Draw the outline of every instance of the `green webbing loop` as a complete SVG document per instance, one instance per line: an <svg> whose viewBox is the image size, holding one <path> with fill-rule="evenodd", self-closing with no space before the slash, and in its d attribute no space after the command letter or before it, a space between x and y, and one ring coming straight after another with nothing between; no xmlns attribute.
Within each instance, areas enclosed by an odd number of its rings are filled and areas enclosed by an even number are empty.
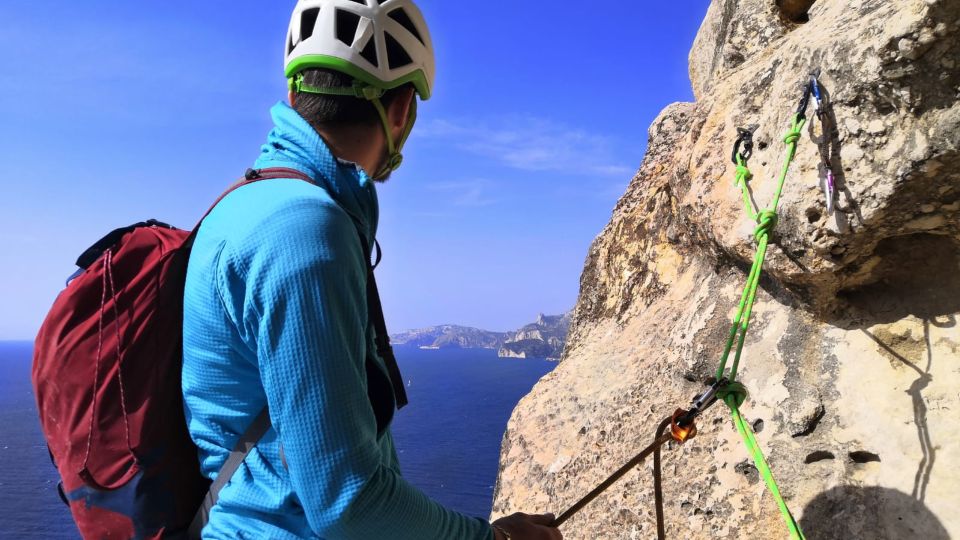
<svg viewBox="0 0 960 540"><path fill-rule="evenodd" d="M723 378L727 363L736 341L736 348L728 379L731 383L717 393L731 409L734 422L758 470L775 500L793 539L804 540L803 534L782 498L780 491L752 431L740 414L739 408L747 397L745 386L735 381L748 329L770 236L778 223L777 209L790 165L795 155L797 145L806 121L802 114L794 114L790 129L784 138L787 152L773 199L768 209L756 213L751 203L747 183L753 177L741 155L736 156L736 172L735 183L741 188L748 216L758 224L753 234L758 245L757 250L716 374L717 379Z"/></svg>
<svg viewBox="0 0 960 540"><path fill-rule="evenodd" d="M745 402L748 396L748 392L745 386L738 382L732 382L717 391L717 398L727 403L731 398L735 404L739 407Z"/></svg>

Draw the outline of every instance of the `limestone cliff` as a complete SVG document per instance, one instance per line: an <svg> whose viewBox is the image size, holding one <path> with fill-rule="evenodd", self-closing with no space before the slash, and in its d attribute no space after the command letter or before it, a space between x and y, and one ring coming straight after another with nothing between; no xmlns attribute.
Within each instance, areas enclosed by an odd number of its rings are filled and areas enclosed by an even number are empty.
<svg viewBox="0 0 960 540"><path fill-rule="evenodd" d="M562 511L650 441L657 422L700 391L714 370L755 249L729 158L738 126L759 125L751 168L753 197L761 207L770 202L783 156L782 139L807 74L818 66L828 99L828 144L818 120L806 130L787 181L739 377L752 392L744 408L789 503L809 538L960 538L960 219L960 1L950 0L714 0L689 55L695 102L669 105L651 126L647 155L607 226L590 248L563 362L516 407L504 438L493 513ZM671 538L785 538L786 530L722 405L701 418L698 438L663 453L667 528ZM565 538L655 538L649 463L631 473L564 526ZM838 197L834 213L828 212L820 186L822 152L837 175Z"/></svg>
<svg viewBox="0 0 960 540"><path fill-rule="evenodd" d="M521 328L508 338L499 349L498 354L501 357L528 358L543 358L554 359L559 358L564 348L571 320L571 312L562 315L550 316L540 314L535 322Z"/></svg>
<svg viewBox="0 0 960 540"><path fill-rule="evenodd" d="M395 345L408 345L429 348L445 348L449 347L497 349L508 337L509 333L488 331L475 328L456 325L441 325L401 332L390 336L391 342Z"/></svg>

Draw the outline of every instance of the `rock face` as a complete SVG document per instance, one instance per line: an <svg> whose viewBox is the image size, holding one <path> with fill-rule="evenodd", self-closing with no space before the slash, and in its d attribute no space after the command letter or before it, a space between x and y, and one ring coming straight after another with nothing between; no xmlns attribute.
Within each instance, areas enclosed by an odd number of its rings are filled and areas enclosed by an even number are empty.
<svg viewBox="0 0 960 540"><path fill-rule="evenodd" d="M503 357L530 358L544 358L555 359L560 357L564 348L571 320L571 312L563 315L553 316L539 315L537 321L521 328L505 341L498 351L498 356Z"/></svg>
<svg viewBox="0 0 960 540"><path fill-rule="evenodd" d="M787 501L809 538L960 538L960 268L960 3L956 0L820 0L816 1L714 0L690 54L690 74L697 102L669 105L651 126L647 155L608 225L590 248L563 362L516 407L504 439L493 513L563 511L652 440L656 424L701 391L717 365L754 251L753 224L745 216L729 155L739 126L759 125L751 164L753 199L763 208L771 200L783 158L782 136L799 99L801 82L817 66L830 104L826 111L831 141L821 145L824 124L815 120L805 131L785 187L742 362L740 379L751 392L742 410L754 428ZM722 404L700 418L700 435L685 445L664 450L664 496L669 538L786 538L786 530ZM652 487L649 462L628 475L564 526L565 538L655 538ZM828 213L820 186L823 152L837 175L836 212Z"/></svg>

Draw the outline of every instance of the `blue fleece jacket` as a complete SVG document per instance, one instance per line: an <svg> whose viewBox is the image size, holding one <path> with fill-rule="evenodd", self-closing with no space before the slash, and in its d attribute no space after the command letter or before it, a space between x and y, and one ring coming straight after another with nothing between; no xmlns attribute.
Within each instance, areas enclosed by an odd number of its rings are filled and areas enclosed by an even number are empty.
<svg viewBox="0 0 960 540"><path fill-rule="evenodd" d="M389 429L379 431L367 391L366 358L375 348L366 309L366 265L357 229L372 243L377 228L378 206L374 184L359 167L335 159L317 133L291 107L280 103L271 110L275 125L254 168L289 167L310 175L318 185L292 179L267 180L238 189L224 199L202 224L190 259L185 290L183 392L190 433L198 448L203 473L212 480L253 418L268 404L273 426L222 491L203 534L203 538L293 538L423 540L434 539L493 539L492 527L485 521L444 509L402 478ZM281 441L286 464L281 461Z"/></svg>

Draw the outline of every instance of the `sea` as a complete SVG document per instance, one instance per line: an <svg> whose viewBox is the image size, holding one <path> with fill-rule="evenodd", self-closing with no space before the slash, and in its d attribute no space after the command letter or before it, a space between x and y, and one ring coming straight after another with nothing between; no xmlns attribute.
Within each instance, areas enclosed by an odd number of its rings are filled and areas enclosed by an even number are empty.
<svg viewBox="0 0 960 540"><path fill-rule="evenodd" d="M529 392L537 381L555 367L555 362L536 359L501 359L490 349L454 349L426 350L405 346L395 348L407 387L410 404L397 413L392 427L404 477L442 505L468 515L486 517L490 515L501 441L511 412L521 398ZM50 462L39 424L30 379L32 344L28 342L0 342L0 539L74 539L79 537L67 509L57 495L57 472Z"/></svg>

